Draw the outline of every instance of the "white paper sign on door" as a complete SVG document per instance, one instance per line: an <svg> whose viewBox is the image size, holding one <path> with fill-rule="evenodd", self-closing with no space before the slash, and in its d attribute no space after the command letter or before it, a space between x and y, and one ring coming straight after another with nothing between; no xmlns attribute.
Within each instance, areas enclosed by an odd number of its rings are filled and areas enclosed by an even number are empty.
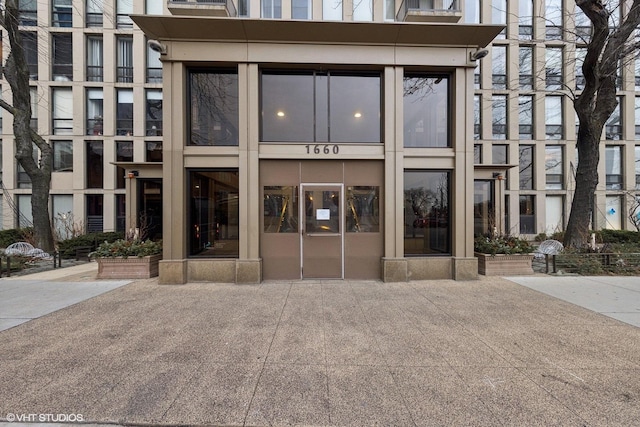
<svg viewBox="0 0 640 427"><path fill-rule="evenodd" d="M317 209L316 212L316 220L330 220L330 210L328 209Z"/></svg>

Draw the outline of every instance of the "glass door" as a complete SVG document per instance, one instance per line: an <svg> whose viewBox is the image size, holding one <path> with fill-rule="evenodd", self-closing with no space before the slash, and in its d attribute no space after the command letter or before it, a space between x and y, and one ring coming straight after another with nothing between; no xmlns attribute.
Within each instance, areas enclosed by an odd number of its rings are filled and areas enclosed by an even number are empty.
<svg viewBox="0 0 640 427"><path fill-rule="evenodd" d="M340 279L344 278L343 257L344 240L343 235L343 204L342 197L343 189L341 184L302 184L301 189L301 216L303 220L301 228L302 278L329 278Z"/></svg>

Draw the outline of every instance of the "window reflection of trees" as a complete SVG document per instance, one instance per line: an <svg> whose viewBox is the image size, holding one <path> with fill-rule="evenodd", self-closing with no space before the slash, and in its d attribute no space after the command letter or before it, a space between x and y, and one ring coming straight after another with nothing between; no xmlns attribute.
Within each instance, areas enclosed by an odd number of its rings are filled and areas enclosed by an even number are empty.
<svg viewBox="0 0 640 427"><path fill-rule="evenodd" d="M191 72L190 77L190 113L191 117L190 138L190 145L202 145L233 146L238 145L239 138L238 129L238 99L237 74L228 72Z"/></svg>

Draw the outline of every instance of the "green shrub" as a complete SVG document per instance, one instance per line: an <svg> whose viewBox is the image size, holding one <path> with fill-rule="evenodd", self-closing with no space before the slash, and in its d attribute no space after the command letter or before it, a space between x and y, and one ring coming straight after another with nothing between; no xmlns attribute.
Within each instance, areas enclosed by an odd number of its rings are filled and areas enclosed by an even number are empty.
<svg viewBox="0 0 640 427"><path fill-rule="evenodd" d="M127 240L121 239L113 242L103 242L91 255L92 258L108 257L141 257L160 254L162 253L162 243L149 240L144 241L138 240Z"/></svg>
<svg viewBox="0 0 640 427"><path fill-rule="evenodd" d="M507 235L500 235L496 236L479 236L475 238L474 245L474 249L476 252L494 255L497 254L526 254L534 252L533 246L526 240L518 237Z"/></svg>
<svg viewBox="0 0 640 427"><path fill-rule="evenodd" d="M26 241L26 235L33 232L31 228L25 228L23 229L16 229L0 230L0 247L5 248L12 244L17 242Z"/></svg>
<svg viewBox="0 0 640 427"><path fill-rule="evenodd" d="M605 229L597 232L597 239L605 243L611 243L615 244L620 243L633 243L640 244L640 233L636 231L624 230L615 230Z"/></svg>
<svg viewBox="0 0 640 427"><path fill-rule="evenodd" d="M89 246L91 250L95 250L99 244L106 241L109 242L113 242L124 237L123 232L104 232L100 233L91 233L73 238L58 242L58 249L60 254L63 259L70 259L75 258L75 248L82 246Z"/></svg>

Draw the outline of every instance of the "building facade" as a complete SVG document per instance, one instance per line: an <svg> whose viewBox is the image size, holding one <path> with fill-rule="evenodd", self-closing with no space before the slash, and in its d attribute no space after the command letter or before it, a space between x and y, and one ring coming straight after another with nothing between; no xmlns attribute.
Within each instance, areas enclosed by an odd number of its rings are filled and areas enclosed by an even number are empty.
<svg viewBox="0 0 640 427"><path fill-rule="evenodd" d="M447 2L248 0L235 1L22 0L21 23L33 80L34 127L53 144L52 219L62 239L74 226L90 231L125 231L143 228L145 234L165 240L160 280L169 283L204 280L251 282L273 279L328 278L365 278L389 280L475 277L472 235L496 230L529 236L561 230L566 223L574 185L576 120L569 97L583 84L579 66L590 27L571 2L510 0ZM640 130L639 98L640 66L621 63L618 109L605 128L594 228L633 228L628 212L636 199ZM2 228L30 224L30 180L14 161L10 114L2 113ZM471 57L490 43L488 55L480 60ZM8 83L1 81L4 99L9 99Z"/></svg>

